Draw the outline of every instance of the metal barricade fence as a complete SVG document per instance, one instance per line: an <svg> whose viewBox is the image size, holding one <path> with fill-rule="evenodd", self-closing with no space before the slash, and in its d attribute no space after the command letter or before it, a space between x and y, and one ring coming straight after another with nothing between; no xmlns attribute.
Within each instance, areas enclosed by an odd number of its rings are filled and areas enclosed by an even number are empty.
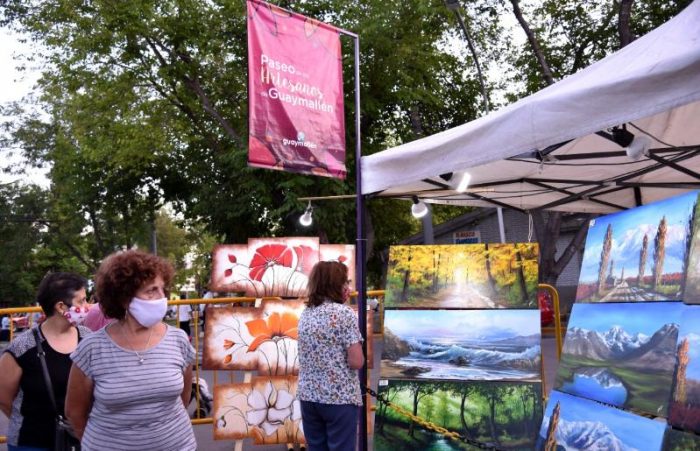
<svg viewBox="0 0 700 451"><path fill-rule="evenodd" d="M193 326L192 342L197 354L196 364L194 369L195 379L198 381L201 375L200 363L201 359L200 341L199 306L229 304L233 305L247 303L254 304L258 299L250 297L227 297L225 298L196 299L172 300L168 302L168 306L176 306L175 323L179 321L180 307L185 306L198 306L191 310L191 318ZM16 332L15 321L11 320L19 315L27 315L27 329L34 324L34 313L43 313L40 307L32 306L28 307L0 308L0 318L10 315L11 319L10 323L9 342L13 339ZM547 290L552 294L555 312L553 331L556 337L558 358L560 357L562 342L562 332L559 310L559 298L556 289L550 285L540 284L538 288ZM191 419L192 425L213 424L213 417L201 417L201 395L199 391L199 383L195 386L195 418ZM375 334L383 333L384 305L385 290L368 290L367 297L378 298L379 327ZM218 371L214 371L214 385L218 382ZM0 443L6 443L6 435L0 435ZM282 299L277 297L269 297L261 299L277 300ZM227 371L230 375L232 382L234 371ZM352 298L356 297L358 293L352 293Z"/></svg>
<svg viewBox="0 0 700 451"><path fill-rule="evenodd" d="M194 371L195 380L199 381L202 370L200 366L201 359L200 338L200 318L199 305L221 305L254 304L258 299L250 297L227 297L223 298L170 300L167 305L176 307L174 322L177 328L180 316L180 309L184 306L191 306L192 344L196 351L197 355ZM37 306L0 308L0 318L10 316L9 342L13 340L16 334L22 330L32 327L35 313L43 313L41 308ZM195 396L195 418L190 419L193 425L212 424L214 420L210 417L200 417L202 397L199 384L194 382ZM384 295L384 290L367 291L367 296L383 299ZM0 434L0 444L6 443L7 437ZM266 297L261 300L279 300L279 297ZM214 385L217 381L218 371L214 371ZM15 326L16 322L22 326L20 330ZM227 371L232 379L234 371ZM384 302L379 302L380 311ZM356 298L357 293L353 293L351 297ZM170 323L171 319L165 321ZM3 346L0 351L4 350Z"/></svg>

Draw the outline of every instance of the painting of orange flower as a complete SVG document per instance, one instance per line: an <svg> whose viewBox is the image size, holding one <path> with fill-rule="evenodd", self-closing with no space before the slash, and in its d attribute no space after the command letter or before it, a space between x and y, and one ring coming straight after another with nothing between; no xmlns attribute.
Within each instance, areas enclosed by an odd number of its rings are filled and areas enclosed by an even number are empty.
<svg viewBox="0 0 700 451"><path fill-rule="evenodd" d="M298 363L297 327L300 314L304 307L303 300L286 300L282 301L264 300L260 308L248 307L211 307L207 309L203 357L203 368L213 370L233 370L256 371L261 375L276 376L298 374Z"/></svg>

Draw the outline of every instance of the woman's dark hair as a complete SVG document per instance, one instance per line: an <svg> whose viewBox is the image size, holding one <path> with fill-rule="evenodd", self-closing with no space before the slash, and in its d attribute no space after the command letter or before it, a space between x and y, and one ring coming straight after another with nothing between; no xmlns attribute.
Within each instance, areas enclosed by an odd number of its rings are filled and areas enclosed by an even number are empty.
<svg viewBox="0 0 700 451"><path fill-rule="evenodd" d="M83 277L74 273L62 272L54 272L46 275L40 283L37 291L36 300L42 308L45 315L50 318L54 313L54 306L59 302L63 302L67 305L71 305L72 299L77 291L87 287L87 280Z"/></svg>
<svg viewBox="0 0 700 451"><path fill-rule="evenodd" d="M318 306L328 299L338 303L344 303L343 289L347 281L348 269L343 263L335 261L323 261L318 263L313 267L309 277L308 288L309 293L308 297L307 306Z"/></svg>
<svg viewBox="0 0 700 451"><path fill-rule="evenodd" d="M137 291L145 284L160 276L166 288L170 285L174 275L174 269L168 261L155 255L136 250L130 250L112 254L105 259L100 266L95 277L95 295L105 315L110 318L121 319L125 317L129 304Z"/></svg>

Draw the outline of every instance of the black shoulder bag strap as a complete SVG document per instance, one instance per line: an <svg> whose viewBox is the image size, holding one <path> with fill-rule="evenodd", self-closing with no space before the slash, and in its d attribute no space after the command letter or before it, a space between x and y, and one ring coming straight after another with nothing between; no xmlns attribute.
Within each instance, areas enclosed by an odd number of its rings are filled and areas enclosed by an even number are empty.
<svg viewBox="0 0 700 451"><path fill-rule="evenodd" d="M40 327L32 328L35 339L38 351L38 355L42 368L43 375L44 379L49 395L50 400L54 410L57 416L60 416L55 399L54 394L52 383L46 362L45 357L45 352L41 343L41 340L38 328Z"/></svg>

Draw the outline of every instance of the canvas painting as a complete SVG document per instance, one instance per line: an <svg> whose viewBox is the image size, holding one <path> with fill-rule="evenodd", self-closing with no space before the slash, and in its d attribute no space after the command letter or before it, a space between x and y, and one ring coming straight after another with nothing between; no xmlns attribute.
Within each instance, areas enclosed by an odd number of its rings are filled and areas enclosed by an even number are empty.
<svg viewBox="0 0 700 451"><path fill-rule="evenodd" d="M518 450L533 449L536 443L538 430L542 417L542 401L541 385L536 383L490 382L453 382L385 380L380 382L379 391L388 401L410 412L415 412L421 419L471 440L502 450ZM407 417L386 404L379 403L375 414L374 451L472 450L477 449L463 441L452 440L413 422Z"/></svg>
<svg viewBox="0 0 700 451"><path fill-rule="evenodd" d="M574 304L570 318L555 385L557 390L628 409L634 409L658 416L666 416L667 412L676 361L676 347L683 304L679 302L652 302L640 303Z"/></svg>
<svg viewBox="0 0 700 451"><path fill-rule="evenodd" d="M356 278L355 273L356 269L355 250L355 245L337 244L332 245L328 244L320 244L320 261L338 261L344 264L348 267L348 278L351 282L351 286L355 289L356 285Z"/></svg>
<svg viewBox="0 0 700 451"><path fill-rule="evenodd" d="M541 379L540 319L538 310L386 310L384 325L384 343L381 359L381 377L389 379L494 380L512 380L537 381Z"/></svg>
<svg viewBox="0 0 700 451"><path fill-rule="evenodd" d="M688 252L686 276L683 291L682 300L687 303L692 304L700 304L700 226L698 222L700 215L698 202L696 202L693 212L693 216L691 220L693 224L690 248Z"/></svg>
<svg viewBox="0 0 700 451"><path fill-rule="evenodd" d="M538 262L538 248L536 244L525 243L521 244L473 244L451 245L395 246L390 247L385 304L385 308L485 309L502 308L537 308Z"/></svg>
<svg viewBox="0 0 700 451"><path fill-rule="evenodd" d="M202 366L206 370L233 370L258 371L260 375L274 376L298 374L298 363L297 326L304 304L302 300L286 300L282 301L264 300L260 308L248 307L207 307Z"/></svg>
<svg viewBox="0 0 700 451"><path fill-rule="evenodd" d="M681 300L687 270L698 192L692 192L673 198L591 220L588 232L577 291L576 300L583 302L613 302Z"/></svg>
<svg viewBox="0 0 700 451"><path fill-rule="evenodd" d="M670 424L683 429L700 432L700 306L686 306L683 310L680 327L677 352L678 366L675 376L674 391L671 403L668 420Z"/></svg>
<svg viewBox="0 0 700 451"><path fill-rule="evenodd" d="M249 239L248 245L220 245L215 247L212 256L212 273L210 287L211 291L234 292L244 292L246 296L259 298L276 296L283 297L300 297L306 295L308 276L314 264L319 261L319 245L318 238L303 237L293 238L261 238Z"/></svg>
<svg viewBox="0 0 700 451"><path fill-rule="evenodd" d="M222 292L236 292L255 297L261 297L263 292L263 286L249 277L250 268L249 267L248 248L247 244L227 244L215 246L212 255L211 277L209 288L211 291Z"/></svg>
<svg viewBox="0 0 700 451"><path fill-rule="evenodd" d="M288 237L286 238L251 238L248 242L248 252L250 256L249 275L252 280L262 283L264 290L263 296L300 297L306 295L308 278L312 268L319 260L319 238L305 237Z"/></svg>
<svg viewBox="0 0 700 451"><path fill-rule="evenodd" d="M700 436L693 434L668 428L665 435L663 445L663 451L700 451Z"/></svg>
<svg viewBox="0 0 700 451"><path fill-rule="evenodd" d="M264 300L260 308L231 306L207 308L202 361L203 368L209 370L230 370L257 371L262 375L273 376L298 374L298 356L297 329L299 318L305 307L304 299L275 301L271 300ZM372 322L368 313L367 326L367 360L368 368L372 368L373 354L373 337Z"/></svg>
<svg viewBox="0 0 700 451"><path fill-rule="evenodd" d="M549 399L540 430L537 449L545 451L570 450L595 450L656 451L661 449L666 424L588 400L558 392L553 390Z"/></svg>
<svg viewBox="0 0 700 451"><path fill-rule="evenodd" d="M251 382L246 383L215 385L214 390L213 415L214 421L214 440L226 439L237 440L253 437L256 444L268 444L305 443L301 420L300 401L296 399L297 381L296 375L284 377L263 377L253 378Z"/></svg>

